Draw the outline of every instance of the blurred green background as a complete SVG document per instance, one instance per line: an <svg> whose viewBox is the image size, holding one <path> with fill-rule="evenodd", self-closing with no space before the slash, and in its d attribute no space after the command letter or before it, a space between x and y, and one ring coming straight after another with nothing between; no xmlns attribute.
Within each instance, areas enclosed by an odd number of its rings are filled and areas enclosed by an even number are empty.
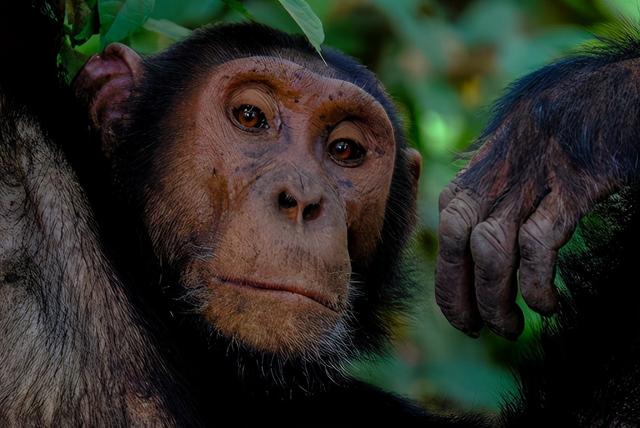
<svg viewBox="0 0 640 428"><path fill-rule="evenodd" d="M387 356L354 365L353 371L356 375L390 390L409 396L442 411L455 407L491 412L496 410L504 396L516 389L509 368L533 340L539 320L535 314L527 312L527 330L517 343L510 343L485 332L478 340L469 339L449 326L435 305L433 297L433 273L436 248L437 198L440 190L454 175L461 165L455 158L467 148L487 120L490 105L509 82L574 49L624 18L637 22L640 8L638 0L307 0L324 27L325 43L357 58L377 74L401 109L411 141L425 156L419 204L420 223L409 264L416 269L416 278L423 290L408 323L398 329L396 338ZM61 60L71 75L88 54L95 52L108 40L121 40L143 53L154 53L188 34L189 30L210 22L236 22L251 19L290 32L302 31L278 0L68 0L67 22L69 37ZM129 6L128 16L116 16Z"/></svg>

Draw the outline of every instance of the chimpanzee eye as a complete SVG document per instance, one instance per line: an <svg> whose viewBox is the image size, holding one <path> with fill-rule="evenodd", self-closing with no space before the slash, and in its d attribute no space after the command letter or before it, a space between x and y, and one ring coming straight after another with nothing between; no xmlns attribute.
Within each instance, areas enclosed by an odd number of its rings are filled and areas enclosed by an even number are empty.
<svg viewBox="0 0 640 428"><path fill-rule="evenodd" d="M245 128L252 129L269 129L269 124L264 113L257 106L246 104L244 104L233 110L233 115L238 124Z"/></svg>
<svg viewBox="0 0 640 428"><path fill-rule="evenodd" d="M350 167L359 166L364 160L367 151L359 144L353 140L344 138L335 140L328 145L328 155L337 163L341 165Z"/></svg>

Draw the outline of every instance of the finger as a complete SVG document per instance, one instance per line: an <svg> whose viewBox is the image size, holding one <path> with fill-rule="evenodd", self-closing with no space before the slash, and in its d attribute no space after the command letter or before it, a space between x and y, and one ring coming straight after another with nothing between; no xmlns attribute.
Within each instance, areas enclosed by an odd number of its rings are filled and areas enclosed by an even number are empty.
<svg viewBox="0 0 640 428"><path fill-rule="evenodd" d="M517 261L517 236L518 224L504 214L496 213L476 227L471 234L470 245L471 252L475 266L474 274L475 284L475 291L480 315L489 328L495 333L514 341L521 334L524 324L524 320L522 312L515 302L517 293L516 273Z"/></svg>
<svg viewBox="0 0 640 428"><path fill-rule="evenodd" d="M469 335L477 337L479 331L482 327L482 321L478 311L473 290L473 266L468 244L471 231L486 211L472 194L468 191L462 191L452 200L448 204L441 214L439 229L439 250L436 271L436 301L444 315L452 325Z"/></svg>
<svg viewBox="0 0 640 428"><path fill-rule="evenodd" d="M439 196L439 212L442 212L457 195L462 189L458 182L461 176L466 170L464 169L457 174L456 178L449 183L441 192Z"/></svg>
<svg viewBox="0 0 640 428"><path fill-rule="evenodd" d="M452 181L442 190L439 196L439 212L441 213L450 203L456 196L460 189L455 181Z"/></svg>
<svg viewBox="0 0 640 428"><path fill-rule="evenodd" d="M528 306L534 310L544 315L550 315L558 309L558 301L557 292L554 286L555 267L558 250L570 239L575 228L576 222L567 220L565 215L561 214L563 205L558 195L551 193L544 198L536 210L522 226L519 233L520 259L520 288L524 299Z"/></svg>

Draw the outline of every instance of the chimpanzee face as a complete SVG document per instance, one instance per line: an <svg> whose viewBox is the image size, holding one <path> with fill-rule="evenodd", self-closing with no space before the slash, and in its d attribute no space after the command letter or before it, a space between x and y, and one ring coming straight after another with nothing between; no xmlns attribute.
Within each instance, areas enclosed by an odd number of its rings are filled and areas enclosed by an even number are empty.
<svg viewBox="0 0 640 428"><path fill-rule="evenodd" d="M202 309L206 318L222 333L262 350L295 352L321 345L326 337L332 343L344 334L344 319L349 315L351 258L369 259L378 244L395 161L395 145L392 125L380 103L351 83L319 75L291 61L264 57L251 57L226 62L210 74L177 110L173 119L181 129L180 136L152 165L158 179L148 190L146 221L155 246L167 260L186 261L181 280L186 287L206 291Z"/></svg>
<svg viewBox="0 0 640 428"><path fill-rule="evenodd" d="M146 87L144 79L160 65L152 63L145 70L138 55L123 45L112 45L85 66L75 85L90 96L89 110L95 126L101 131L105 153L111 157L113 145L138 145L137 160L145 165L139 192L143 221L161 267L169 269L215 332L258 351L313 358L338 352L350 343L354 301L365 295L377 302L382 294L368 282L361 283L362 270L374 264L386 232L390 256L395 259L412 221L421 158L415 150L397 146L397 129L379 98L343 77L340 71L309 55L253 55L221 60L210 66L203 66L201 56L194 57L193 78L177 80L172 60L162 56L158 61L170 69L159 88L158 75ZM132 92L135 106L124 143L119 135L119 123L129 118L125 107ZM163 131L149 129L140 111L152 111ZM182 88L169 98L151 95L173 85ZM395 196L391 193L398 175L403 183ZM380 93L379 84L368 74L369 85ZM138 141L152 134L163 141ZM400 199L408 205L388 209ZM195 48L184 46L176 52L190 52ZM384 229L390 216L393 232ZM241 32L257 31L249 27L238 27ZM160 106L148 106L149 102L168 103ZM128 156L126 149L114 157Z"/></svg>

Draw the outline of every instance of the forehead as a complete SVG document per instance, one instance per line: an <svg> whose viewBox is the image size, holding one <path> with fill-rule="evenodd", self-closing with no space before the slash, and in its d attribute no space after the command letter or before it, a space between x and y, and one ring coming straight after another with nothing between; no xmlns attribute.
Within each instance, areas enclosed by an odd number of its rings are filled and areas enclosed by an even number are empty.
<svg viewBox="0 0 640 428"><path fill-rule="evenodd" d="M272 73L276 76L287 78L288 77L298 78L303 76L312 79L322 80L323 79L333 79L344 81L344 79L339 79L339 74L332 66L325 63L319 59L298 55L293 55L285 51L277 55L257 55L237 58L220 64L218 68L227 67L231 69L236 68L240 70L248 71Z"/></svg>
<svg viewBox="0 0 640 428"><path fill-rule="evenodd" d="M267 84L274 90L292 98L306 97L305 98L323 97L348 99L366 104L387 116L386 111L377 99L363 89L345 80L340 79L337 72L330 66L303 58L297 62L279 57L253 56L231 60L217 66L209 75L209 85L219 86L224 85L231 87L250 82Z"/></svg>

